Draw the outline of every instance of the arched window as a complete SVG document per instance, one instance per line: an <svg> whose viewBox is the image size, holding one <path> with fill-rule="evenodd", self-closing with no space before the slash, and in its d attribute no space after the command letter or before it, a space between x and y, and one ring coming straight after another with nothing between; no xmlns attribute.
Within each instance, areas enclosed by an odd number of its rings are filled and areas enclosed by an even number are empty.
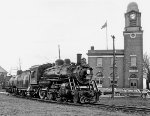
<svg viewBox="0 0 150 116"><path fill-rule="evenodd" d="M96 75L98 77L103 77L103 73L99 71Z"/></svg>
<svg viewBox="0 0 150 116"><path fill-rule="evenodd" d="M119 77L118 76L118 75L115 71L115 78ZM110 76L113 80L113 73L111 73Z"/></svg>
<svg viewBox="0 0 150 116"><path fill-rule="evenodd" d="M136 74L132 74L131 76L130 74L130 78L137 78L137 75Z"/></svg>

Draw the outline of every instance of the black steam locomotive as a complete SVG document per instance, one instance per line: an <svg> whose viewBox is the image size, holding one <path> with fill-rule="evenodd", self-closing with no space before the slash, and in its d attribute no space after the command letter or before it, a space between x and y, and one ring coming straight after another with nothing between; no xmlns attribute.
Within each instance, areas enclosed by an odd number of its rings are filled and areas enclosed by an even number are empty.
<svg viewBox="0 0 150 116"><path fill-rule="evenodd" d="M100 93L97 88L97 86L94 80L92 80L93 73L92 69L86 62L84 58L81 59L81 54L77 54L77 63L71 63L69 59L65 59L64 61L60 59L56 60L55 65L51 64L46 64L38 66L31 67L30 70L17 72L19 74L15 76L10 79L9 82L7 89L8 92L18 94L24 96L38 97L42 99L47 99L65 102L84 103L88 103L97 102L99 99Z"/></svg>

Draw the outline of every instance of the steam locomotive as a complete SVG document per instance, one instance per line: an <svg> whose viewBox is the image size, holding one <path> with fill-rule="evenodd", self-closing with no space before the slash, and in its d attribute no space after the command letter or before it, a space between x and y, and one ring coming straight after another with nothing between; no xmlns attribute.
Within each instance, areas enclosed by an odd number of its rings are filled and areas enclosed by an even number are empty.
<svg viewBox="0 0 150 116"><path fill-rule="evenodd" d="M46 99L59 101L64 102L84 103L88 103L97 102L99 99L100 93L94 80L92 80L93 73L92 69L86 62L84 58L81 59L82 54L77 54L77 63L71 63L69 59L65 59L64 61L60 59L56 60L55 65L51 64L46 64L38 66L31 67L30 70L22 71L18 72L18 74L10 79L9 82L7 89L8 92L21 95L24 96L38 97L41 99Z"/></svg>

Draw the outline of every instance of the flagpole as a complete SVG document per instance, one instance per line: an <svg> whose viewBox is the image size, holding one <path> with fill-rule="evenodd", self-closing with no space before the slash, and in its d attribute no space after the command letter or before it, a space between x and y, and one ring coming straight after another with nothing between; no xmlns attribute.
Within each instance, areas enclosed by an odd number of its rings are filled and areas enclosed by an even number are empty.
<svg viewBox="0 0 150 116"><path fill-rule="evenodd" d="M58 46L59 58L60 60L60 45L58 45Z"/></svg>
<svg viewBox="0 0 150 116"><path fill-rule="evenodd" d="M107 32L107 28L108 24L107 24L107 20L106 21L107 26L106 27L106 41L107 51L108 49L108 43Z"/></svg>

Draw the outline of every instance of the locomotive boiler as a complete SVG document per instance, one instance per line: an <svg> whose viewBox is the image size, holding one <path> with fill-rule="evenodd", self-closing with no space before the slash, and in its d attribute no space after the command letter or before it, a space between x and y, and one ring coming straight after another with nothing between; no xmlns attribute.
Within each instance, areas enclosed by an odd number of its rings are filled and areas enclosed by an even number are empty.
<svg viewBox="0 0 150 116"><path fill-rule="evenodd" d="M18 94L25 95L29 95L33 97L38 97L42 99L46 99L59 101L64 102L85 103L97 102L99 99L100 92L98 91L96 83L92 80L93 72L91 67L87 64L85 59L81 58L81 54L77 54L77 63L73 63L68 59L62 60L60 59L56 60L55 65L44 65L32 67L31 66L30 70L23 72L19 75L16 76L16 82L14 79L13 91Z"/></svg>

